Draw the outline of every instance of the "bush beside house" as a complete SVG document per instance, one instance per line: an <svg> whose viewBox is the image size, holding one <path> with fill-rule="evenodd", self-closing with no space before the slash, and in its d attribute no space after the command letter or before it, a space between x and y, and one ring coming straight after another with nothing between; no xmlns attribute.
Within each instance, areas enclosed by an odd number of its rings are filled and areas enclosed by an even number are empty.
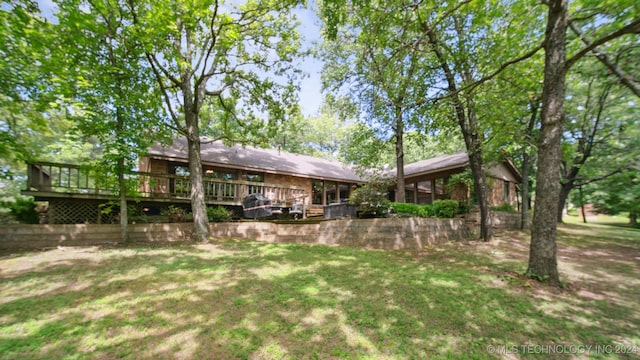
<svg viewBox="0 0 640 360"><path fill-rule="evenodd" d="M40 214L36 208L36 204L32 198L17 197L14 201L4 201L0 202L0 223L9 223L16 222L26 224L39 224L40 220Z"/></svg>

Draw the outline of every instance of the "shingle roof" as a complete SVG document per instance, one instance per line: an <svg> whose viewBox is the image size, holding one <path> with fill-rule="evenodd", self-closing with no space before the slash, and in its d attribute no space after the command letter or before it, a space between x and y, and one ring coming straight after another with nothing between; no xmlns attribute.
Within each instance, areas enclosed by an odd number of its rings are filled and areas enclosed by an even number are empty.
<svg viewBox="0 0 640 360"><path fill-rule="evenodd" d="M247 169L257 171L306 177L325 180L365 182L364 178L355 173L353 168L343 163L309 156L247 146L234 145L230 147L226 146L220 141L208 142L210 139L203 138L201 148L202 161L204 165ZM450 155L439 156L405 165L405 177L414 177L452 169L468 167L469 159L467 153L463 151ZM188 157L187 143L185 138L181 137L174 140L173 144L167 147L156 145L148 149L148 156L157 157L177 161L186 162ZM519 180L519 173L511 163L510 169ZM392 176L397 173L394 168L387 173Z"/></svg>
<svg viewBox="0 0 640 360"><path fill-rule="evenodd" d="M453 168L461 168L469 165L469 159L466 152L459 152L454 154L435 157L426 160L420 161L405 165L404 170L405 177L412 176L422 175L440 171ZM394 168L393 173L395 174L396 170Z"/></svg>
<svg viewBox="0 0 640 360"><path fill-rule="evenodd" d="M404 173L406 177L414 177L448 170L464 168L470 165L468 154L463 151L450 155L440 156L406 165ZM515 178L518 183L522 182L522 176L518 170L511 161L507 159L497 163L493 163L493 165L502 164L508 169ZM497 176L496 168L488 167L485 172L491 176ZM393 174L397 171L394 169Z"/></svg>
<svg viewBox="0 0 640 360"><path fill-rule="evenodd" d="M221 141L206 142L210 139L202 138L201 153L203 164L215 166L243 168L266 172L309 177L320 179L360 182L364 181L351 167L339 162L303 155L289 153L275 150L256 148L257 147L236 145L229 147L224 145ZM183 137L175 139L173 143L167 147L156 145L148 149L148 155L152 157L159 157L177 161L187 161L188 155L187 140Z"/></svg>

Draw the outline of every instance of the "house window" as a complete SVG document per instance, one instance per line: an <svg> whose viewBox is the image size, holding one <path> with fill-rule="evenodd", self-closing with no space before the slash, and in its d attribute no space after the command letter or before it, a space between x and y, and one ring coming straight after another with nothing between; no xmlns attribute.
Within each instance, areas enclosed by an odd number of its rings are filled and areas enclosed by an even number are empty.
<svg viewBox="0 0 640 360"><path fill-rule="evenodd" d="M339 187L339 197L340 197L339 201L342 203L347 203L349 202L350 190L350 186L347 184L339 184L338 189Z"/></svg>
<svg viewBox="0 0 640 360"><path fill-rule="evenodd" d="M504 197L504 203L506 204L510 204L510 184L508 181L504 181L504 191L503 189Z"/></svg>
<svg viewBox="0 0 640 360"><path fill-rule="evenodd" d="M431 195L431 190L432 186L430 181L422 181L418 183L417 182L418 200L417 204L431 204L432 200Z"/></svg>
<svg viewBox="0 0 640 360"><path fill-rule="evenodd" d="M312 182L312 204L318 205L322 205L323 203L323 196L324 186L323 181L319 180L317 180Z"/></svg>
<svg viewBox="0 0 640 360"><path fill-rule="evenodd" d="M411 190L405 190L405 202L408 203L413 203L414 201L414 196L415 192Z"/></svg>
<svg viewBox="0 0 640 360"><path fill-rule="evenodd" d="M190 185L189 174L190 176L189 167L174 165L172 171L177 177L169 179L169 185L170 193L175 196L185 197L189 196L190 190Z"/></svg>
<svg viewBox="0 0 640 360"><path fill-rule="evenodd" d="M264 175L259 173L252 173L248 172L243 175L243 179L249 182L257 183L261 183L264 182ZM261 185L248 184L247 187L248 194L259 193L260 193L264 194L265 190L263 186Z"/></svg>
<svg viewBox="0 0 640 360"><path fill-rule="evenodd" d="M235 199L238 194L238 189L236 184L228 183L223 182L239 179L237 172L224 169L204 168L204 178L205 195L220 200L228 200Z"/></svg>
<svg viewBox="0 0 640 360"><path fill-rule="evenodd" d="M325 182L325 186L326 200L325 204L329 204L336 203L338 202L337 193L337 184L334 182Z"/></svg>
<svg viewBox="0 0 640 360"><path fill-rule="evenodd" d="M177 166L177 165L173 167L173 173L178 176L189 176L190 174L189 168L187 167L181 166Z"/></svg>
<svg viewBox="0 0 640 360"><path fill-rule="evenodd" d="M246 181L255 182L264 182L264 174L258 173L246 173L244 176L244 177Z"/></svg>
<svg viewBox="0 0 640 360"><path fill-rule="evenodd" d="M216 179L229 181L230 180L237 180L238 178L237 172L231 172L227 170L222 170L206 169L205 172L205 176L210 177Z"/></svg>

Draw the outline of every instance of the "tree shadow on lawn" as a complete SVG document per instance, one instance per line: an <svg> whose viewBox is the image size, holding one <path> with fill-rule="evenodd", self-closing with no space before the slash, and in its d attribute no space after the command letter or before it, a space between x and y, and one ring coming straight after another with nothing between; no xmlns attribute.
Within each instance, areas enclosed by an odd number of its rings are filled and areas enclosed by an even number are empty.
<svg viewBox="0 0 640 360"><path fill-rule="evenodd" d="M640 353L637 349L640 345L640 312L637 301L640 297L640 280L637 276L640 272L640 244L635 237L625 235L611 229L593 229L580 225L564 224L559 226L558 239L558 265L561 277L566 285L565 289L559 290L543 286L522 276L527 266L530 235L524 232L506 231L498 234L495 244L476 243L471 246L475 249L490 255L498 268L517 270L506 273L507 281L522 286L524 290L539 301L539 308L547 315L572 321L579 336L588 339L590 335L596 344L607 344L602 334L607 334L617 343L635 346L635 353L630 355L637 357Z"/></svg>
<svg viewBox="0 0 640 360"><path fill-rule="evenodd" d="M103 358L342 358L362 357L383 358L491 358L499 356L486 351L489 345L611 344L618 337L638 339L638 327L618 308L594 305L571 292L559 292L545 300L529 289L499 280L492 271L497 265L490 257L466 250L454 251L458 245L427 248L418 256L412 253L373 251L316 245L270 244L241 241L227 241L216 244L173 247L94 249L55 250L28 265L30 255L0 260L0 330L0 358L82 357ZM557 307L557 311L547 311L550 305Z"/></svg>

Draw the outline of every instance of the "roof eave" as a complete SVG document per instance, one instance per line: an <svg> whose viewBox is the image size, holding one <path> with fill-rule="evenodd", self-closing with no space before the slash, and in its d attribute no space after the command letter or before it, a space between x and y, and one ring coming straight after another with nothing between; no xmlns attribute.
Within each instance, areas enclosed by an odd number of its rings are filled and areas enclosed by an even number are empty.
<svg viewBox="0 0 640 360"><path fill-rule="evenodd" d="M279 175L285 175L326 181L347 182L351 182L361 184L366 182L361 179L351 179L337 178L325 176L314 175L295 173L285 171L281 171L271 168L262 168L247 166L239 166L227 163L214 162L208 161L202 161L202 165L224 168L229 168L239 170L246 170ZM188 162L188 159L182 157L178 157L156 154L148 154L144 156L155 159L177 162Z"/></svg>
<svg viewBox="0 0 640 360"><path fill-rule="evenodd" d="M412 177L416 177L433 174L441 172L444 172L452 170L457 169L465 168L469 166L469 162L467 160L467 162L460 164L452 165L445 167L430 170L419 172L409 174L405 173L405 178Z"/></svg>

